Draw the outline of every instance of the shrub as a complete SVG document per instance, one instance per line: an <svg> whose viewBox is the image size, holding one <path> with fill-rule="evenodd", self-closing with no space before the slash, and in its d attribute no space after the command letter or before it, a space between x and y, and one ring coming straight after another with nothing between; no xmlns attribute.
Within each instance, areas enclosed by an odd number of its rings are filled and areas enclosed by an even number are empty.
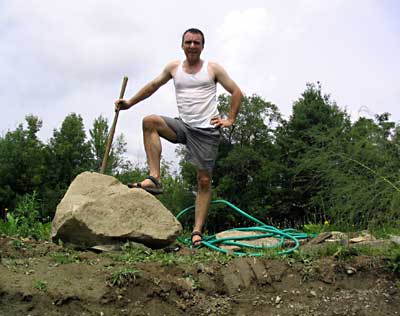
<svg viewBox="0 0 400 316"><path fill-rule="evenodd" d="M40 222L39 209L39 201L37 197L37 193L33 192L32 194L26 194L21 198L14 211L7 213L5 221L0 220L0 232L9 235L21 237L32 237L38 240L48 239L50 234L50 223L44 223Z"/></svg>

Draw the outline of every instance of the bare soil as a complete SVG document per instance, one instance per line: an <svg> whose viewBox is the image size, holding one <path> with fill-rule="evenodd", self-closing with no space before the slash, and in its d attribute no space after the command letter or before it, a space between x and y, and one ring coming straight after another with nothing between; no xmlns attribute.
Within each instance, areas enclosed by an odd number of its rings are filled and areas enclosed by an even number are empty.
<svg viewBox="0 0 400 316"><path fill-rule="evenodd" d="M343 262L334 257L326 257L318 260L308 261L250 258L235 258L226 263L222 259L205 262L193 260L191 264L165 264L159 262L129 263L118 261L108 254L77 250L73 262L64 263L56 259L60 254L65 253L66 249L52 243L29 240L22 241L5 236L0 236L0 316L27 315L34 316L57 315L130 315L149 315L153 316L172 315L200 316L205 315L302 315L336 315L350 316L372 315L377 316L400 315L400 301L399 276L394 274L388 269L384 258L355 256ZM112 275L124 268L137 271L117 284L112 285ZM201 250L192 255L187 249L183 249L173 255L180 256L201 256Z"/></svg>

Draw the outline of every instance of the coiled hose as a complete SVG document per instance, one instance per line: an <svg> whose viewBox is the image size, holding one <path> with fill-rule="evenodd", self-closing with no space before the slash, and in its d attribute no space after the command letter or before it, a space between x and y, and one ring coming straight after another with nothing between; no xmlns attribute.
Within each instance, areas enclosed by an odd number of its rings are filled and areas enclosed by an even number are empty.
<svg viewBox="0 0 400 316"><path fill-rule="evenodd" d="M312 236L305 233L300 232L292 228L280 230L272 226L267 225L229 202L225 200L215 200L210 203L213 204L225 204L238 213L257 224L257 226L249 227L244 227L234 228L226 231L256 232L257 234L249 236L218 238L217 239L216 234L208 236L204 236L200 245L227 254L232 254L238 256L261 256L265 255L267 249L277 249L277 254L282 255L292 253L298 249L300 245L299 240L307 238ZM265 238L273 238L279 238L279 243L272 245L254 245L244 242L244 240L250 240ZM178 220L196 207L193 205L181 211L176 217ZM192 246L191 237L186 238L178 237L178 241L190 247ZM222 245L226 245L239 247L242 251L229 251L220 247ZM243 251L245 248L249 251ZM291 242L287 242L289 239ZM254 249L256 251L250 251Z"/></svg>

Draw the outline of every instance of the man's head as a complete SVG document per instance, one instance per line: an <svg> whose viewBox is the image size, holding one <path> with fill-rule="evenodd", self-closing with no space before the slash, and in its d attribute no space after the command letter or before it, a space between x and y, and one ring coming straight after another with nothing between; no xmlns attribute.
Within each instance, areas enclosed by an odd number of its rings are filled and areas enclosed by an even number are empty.
<svg viewBox="0 0 400 316"><path fill-rule="evenodd" d="M202 39L202 45L204 48L205 40L204 35L202 31L196 28L191 28L187 30L183 33L182 38L182 46L183 46L185 38L185 35L188 33L197 34L201 35Z"/></svg>
<svg viewBox="0 0 400 316"><path fill-rule="evenodd" d="M203 34L200 30L192 28L184 32L183 36L182 37L182 48L185 54L188 61L192 63L195 62L199 61L201 53L204 47L204 36Z"/></svg>

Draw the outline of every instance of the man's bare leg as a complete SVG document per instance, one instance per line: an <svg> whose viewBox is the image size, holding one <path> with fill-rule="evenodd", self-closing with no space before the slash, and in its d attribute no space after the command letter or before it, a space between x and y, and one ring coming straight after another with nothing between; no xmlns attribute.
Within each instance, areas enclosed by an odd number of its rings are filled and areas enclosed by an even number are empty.
<svg viewBox="0 0 400 316"><path fill-rule="evenodd" d="M194 232L200 232L201 234L203 228L210 205L212 192L211 187L211 180L212 176L210 172L203 170L198 170L197 174L198 190L195 205L195 223L193 229ZM192 243L197 246L201 239L201 237L195 234L192 238Z"/></svg>
<svg viewBox="0 0 400 316"><path fill-rule="evenodd" d="M159 181L160 181L160 164L162 148L160 137L162 137L170 141L175 141L177 136L174 130L169 127L163 119L162 117L155 115L149 115L144 118L142 127L143 129L143 134L144 144L149 170L149 174ZM150 179L146 179L141 182L141 187L154 187L155 185Z"/></svg>

